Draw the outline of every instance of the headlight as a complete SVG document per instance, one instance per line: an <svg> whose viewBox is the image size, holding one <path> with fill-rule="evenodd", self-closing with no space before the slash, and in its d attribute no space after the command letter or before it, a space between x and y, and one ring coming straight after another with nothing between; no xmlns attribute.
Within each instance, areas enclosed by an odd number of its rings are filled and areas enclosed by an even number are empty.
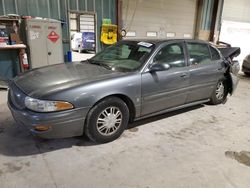
<svg viewBox="0 0 250 188"><path fill-rule="evenodd" d="M26 97L25 100L25 105L28 109L39 112L52 112L65 110L72 109L73 107L73 105L67 102L61 101L51 101L35 99L30 97Z"/></svg>

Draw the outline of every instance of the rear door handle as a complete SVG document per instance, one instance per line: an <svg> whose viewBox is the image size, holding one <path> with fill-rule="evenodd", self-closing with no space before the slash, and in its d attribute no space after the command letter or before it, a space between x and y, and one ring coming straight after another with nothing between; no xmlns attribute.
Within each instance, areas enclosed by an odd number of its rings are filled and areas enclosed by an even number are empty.
<svg viewBox="0 0 250 188"><path fill-rule="evenodd" d="M224 68L221 67L216 70L222 70Z"/></svg>
<svg viewBox="0 0 250 188"><path fill-rule="evenodd" d="M187 73L183 73L183 75L182 73L180 77L184 78L188 76L188 74Z"/></svg>

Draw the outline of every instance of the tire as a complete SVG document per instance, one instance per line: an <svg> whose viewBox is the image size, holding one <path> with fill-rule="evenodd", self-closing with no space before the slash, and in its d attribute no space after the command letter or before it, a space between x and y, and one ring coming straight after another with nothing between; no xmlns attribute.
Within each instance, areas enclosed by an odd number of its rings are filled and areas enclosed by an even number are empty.
<svg viewBox="0 0 250 188"><path fill-rule="evenodd" d="M210 103L214 105L220 104L226 101L226 100L228 93L228 87L227 80L225 79L221 79L217 84L214 90L210 99Z"/></svg>
<svg viewBox="0 0 250 188"><path fill-rule="evenodd" d="M250 75L250 73L248 72L244 72L245 75L249 77Z"/></svg>
<svg viewBox="0 0 250 188"><path fill-rule="evenodd" d="M103 143L110 142L118 138L123 132L127 127L129 119L129 110L125 102L120 99L116 97L109 97L96 104L89 112L87 116L87 118L85 126L85 133L88 137L88 138L94 142L99 143Z"/></svg>

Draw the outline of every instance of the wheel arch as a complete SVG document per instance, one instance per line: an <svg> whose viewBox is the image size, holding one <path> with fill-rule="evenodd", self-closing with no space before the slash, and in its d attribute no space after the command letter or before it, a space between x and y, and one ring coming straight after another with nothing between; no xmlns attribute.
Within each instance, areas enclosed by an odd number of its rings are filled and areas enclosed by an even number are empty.
<svg viewBox="0 0 250 188"><path fill-rule="evenodd" d="M129 122L132 122L134 120L136 113L136 111L134 103L131 98L126 95L122 94L111 94L113 95L109 95L102 98L97 101L92 107L92 108L99 103L104 100L110 97L116 97L122 100L127 105L129 112Z"/></svg>

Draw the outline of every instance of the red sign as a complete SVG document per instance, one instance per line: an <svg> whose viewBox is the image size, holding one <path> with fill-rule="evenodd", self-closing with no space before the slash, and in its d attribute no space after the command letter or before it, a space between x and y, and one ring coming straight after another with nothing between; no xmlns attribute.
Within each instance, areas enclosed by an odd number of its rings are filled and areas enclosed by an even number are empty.
<svg viewBox="0 0 250 188"><path fill-rule="evenodd" d="M50 32L50 33L47 37L48 39L55 43L59 38L59 35L55 32L54 31Z"/></svg>

